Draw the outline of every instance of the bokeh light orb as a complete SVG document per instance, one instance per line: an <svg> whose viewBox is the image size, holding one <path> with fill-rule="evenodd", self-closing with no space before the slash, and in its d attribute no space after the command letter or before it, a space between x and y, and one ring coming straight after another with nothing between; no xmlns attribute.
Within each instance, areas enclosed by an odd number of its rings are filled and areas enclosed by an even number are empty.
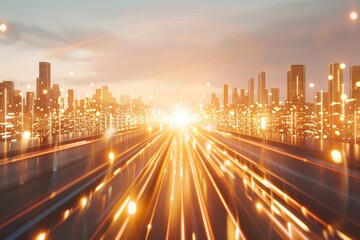
<svg viewBox="0 0 360 240"><path fill-rule="evenodd" d="M342 162L342 156L340 152L341 151L339 151L335 149L331 151L331 155L333 162L338 164Z"/></svg>
<svg viewBox="0 0 360 240"><path fill-rule="evenodd" d="M358 18L358 14L355 12L351 12L350 15L351 20L356 20Z"/></svg>
<svg viewBox="0 0 360 240"><path fill-rule="evenodd" d="M312 81L309 85L310 88L313 88L315 85Z"/></svg>
<svg viewBox="0 0 360 240"><path fill-rule="evenodd" d="M1 23L0 26L0 32L5 32L7 29L7 25L5 23Z"/></svg>

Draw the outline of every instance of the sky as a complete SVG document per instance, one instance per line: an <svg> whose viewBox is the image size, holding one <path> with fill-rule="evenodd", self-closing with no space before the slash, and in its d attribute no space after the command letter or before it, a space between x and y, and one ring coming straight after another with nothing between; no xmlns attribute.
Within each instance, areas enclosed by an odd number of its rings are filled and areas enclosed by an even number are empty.
<svg viewBox="0 0 360 240"><path fill-rule="evenodd" d="M38 62L45 61L52 63L52 83L59 83L64 89L75 88L76 97L82 98L103 85L108 85L110 90L118 100L121 94L129 94L134 98L141 95L146 102L152 95L156 101L171 105L180 102L191 105L205 94L204 102L209 104L211 92L217 92L221 97L223 84L229 84L229 87L247 88L247 79L255 77L255 89L257 85L257 74L261 71L266 71L266 88L280 88L282 101L286 98L286 67L291 64L306 64L307 84L314 81L315 87L307 90L307 100L312 99L314 92L322 90L327 91L328 66L332 63L341 62L346 63L345 81L348 90L349 75L347 67L360 64L360 20L352 21L348 15L353 11L360 12L360 0L354 0L217 0L152 1L148 0L119 1L115 0L0 0L0 23L5 22L9 29L5 32L0 32L0 81L11 80L15 82L17 89L25 90L29 83L33 92L38 74ZM206 83L212 84L207 88Z"/></svg>

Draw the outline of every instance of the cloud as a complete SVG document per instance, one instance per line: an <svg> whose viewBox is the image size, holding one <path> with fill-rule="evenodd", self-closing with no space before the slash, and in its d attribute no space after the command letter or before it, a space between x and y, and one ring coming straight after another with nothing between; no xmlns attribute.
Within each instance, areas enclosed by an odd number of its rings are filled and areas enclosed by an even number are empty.
<svg viewBox="0 0 360 240"><path fill-rule="evenodd" d="M45 28L35 24L29 24L20 22L12 21L7 23L8 27L8 31L4 34L0 40L3 44L21 47L23 49L31 49L35 48L42 49L46 49L58 47L94 35L94 32L103 32L100 30L93 30L89 31L82 29L74 27L67 27L62 29L58 29L54 30Z"/></svg>
<svg viewBox="0 0 360 240"><path fill-rule="evenodd" d="M44 55L48 58L63 61L86 62L86 67L94 73L86 80L93 82L124 85L136 82L145 86L159 88L162 82L164 86L174 86L178 83L191 89L195 82L209 82L218 87L225 83L245 89L247 78L256 77L259 71L267 71L268 87L281 87L284 95L286 75L286 66L290 64L307 64L308 79L320 79L327 76L327 67L331 62L345 61L355 65L360 53L355 51L360 34L356 27L348 21L347 14L349 6L335 0L326 0L313 1L305 0L279 3L247 9L241 5L176 7L171 6L142 9L137 9L133 12L127 12L102 23L110 31L67 28L62 31L50 31L27 25L19 25L19 33L12 35L12 42L20 45L49 46Z"/></svg>

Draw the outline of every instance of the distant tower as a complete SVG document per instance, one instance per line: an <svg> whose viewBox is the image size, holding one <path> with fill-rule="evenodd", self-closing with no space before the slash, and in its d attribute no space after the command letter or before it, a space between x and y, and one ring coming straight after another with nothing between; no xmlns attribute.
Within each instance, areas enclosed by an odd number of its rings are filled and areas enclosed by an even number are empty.
<svg viewBox="0 0 360 240"><path fill-rule="evenodd" d="M236 104L239 102L237 102L239 98L238 91L237 93L237 88L235 88L237 87L233 88L232 93L232 104Z"/></svg>
<svg viewBox="0 0 360 240"><path fill-rule="evenodd" d="M26 105L25 112L28 114L32 114L34 110L34 106L35 100L34 92L27 92L26 95Z"/></svg>
<svg viewBox="0 0 360 240"><path fill-rule="evenodd" d="M72 89L68 89L68 109L69 111L73 111L74 109L74 90Z"/></svg>
<svg viewBox="0 0 360 240"><path fill-rule="evenodd" d="M226 109L228 105L228 85L226 84L224 84L224 93L223 98L224 98L223 102L224 106L224 109Z"/></svg>
<svg viewBox="0 0 360 240"><path fill-rule="evenodd" d="M359 107L360 105L360 66L353 66L351 67L350 68L350 98L354 99L354 102L355 106Z"/></svg>
<svg viewBox="0 0 360 240"><path fill-rule="evenodd" d="M344 69L342 64L338 63L334 63L329 66L329 71L328 88L330 105L331 105L330 109L330 113L332 117L331 123L332 122L336 122L336 121L338 117L334 117L340 114L341 108L341 95L343 91L343 79Z"/></svg>
<svg viewBox="0 0 360 240"><path fill-rule="evenodd" d="M248 81L248 105L250 105L254 104L254 80L255 79L251 78Z"/></svg>
<svg viewBox="0 0 360 240"><path fill-rule="evenodd" d="M280 92L279 88L271 88L270 90L271 92L270 103L269 105L273 107L279 106L280 93L278 92Z"/></svg>
<svg viewBox="0 0 360 240"><path fill-rule="evenodd" d="M305 104L306 94L306 70L304 65L291 65L287 67L287 100L289 104L298 105L303 105Z"/></svg>
<svg viewBox="0 0 360 240"><path fill-rule="evenodd" d="M265 78L266 76L264 71L258 74L258 103L263 105L267 104L268 100L267 102L268 97L266 93L266 82Z"/></svg>
<svg viewBox="0 0 360 240"><path fill-rule="evenodd" d="M49 112L50 93L51 77L51 68L50 63L46 62L40 62L39 65L39 77L37 78L36 91L36 96L38 112L42 114L48 114Z"/></svg>

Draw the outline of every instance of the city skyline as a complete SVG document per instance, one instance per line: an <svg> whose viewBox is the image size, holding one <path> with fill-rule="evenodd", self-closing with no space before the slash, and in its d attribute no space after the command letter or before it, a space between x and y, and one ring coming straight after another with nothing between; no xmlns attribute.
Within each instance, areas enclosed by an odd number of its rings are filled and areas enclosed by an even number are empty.
<svg viewBox="0 0 360 240"><path fill-rule="evenodd" d="M55 1L41 0L13 0L1 4L0 19L0 239L230 239L356 239L360 234L360 194L360 44L360 4L359 0L181 0L137 1L97 0Z"/></svg>
<svg viewBox="0 0 360 240"><path fill-rule="evenodd" d="M268 88L281 88L286 75L283 70L290 64L303 64L307 66L307 82L315 82L315 88L319 91L327 88L328 64L335 62L343 62L348 66L358 65L359 54L353 48L359 38L358 24L349 18L349 14L359 8L357 1L296 1L288 2L280 1L252 3L226 1L221 3L217 1L188 3L176 2L149 7L149 2L141 1L136 4L123 3L114 5L101 5L103 10L108 10L106 16L101 12L96 13L97 2L91 1L84 7L81 1L74 3L57 3L58 7L70 11L79 11L76 23L70 18L60 18L57 22L45 21L47 15L59 15L45 2L35 1L30 8L41 8L45 16L40 15L35 11L15 15L16 4L10 3L3 4L0 21L8 24L6 33L0 33L1 51L11 58L0 57L0 62L5 69L0 76L0 81L13 80L16 86L28 84L36 73L33 68L37 62L44 61L51 62L57 68L53 73L53 80L75 88L85 89L86 84L93 83L97 86L105 83L123 95L135 88L145 97L158 93L172 103L179 102L179 95L187 96L189 106L204 93L203 88L209 82L211 91L221 91L223 82L239 88L246 88L248 78L256 78L257 72L266 71ZM346 85L349 86L349 72L346 68L344 77ZM84 97L87 91L79 91L74 95ZM281 90L281 101L287 97ZM92 12L96 15L90 17L85 10ZM16 71L20 66L23 71ZM141 66L142 72L136 69Z"/></svg>

